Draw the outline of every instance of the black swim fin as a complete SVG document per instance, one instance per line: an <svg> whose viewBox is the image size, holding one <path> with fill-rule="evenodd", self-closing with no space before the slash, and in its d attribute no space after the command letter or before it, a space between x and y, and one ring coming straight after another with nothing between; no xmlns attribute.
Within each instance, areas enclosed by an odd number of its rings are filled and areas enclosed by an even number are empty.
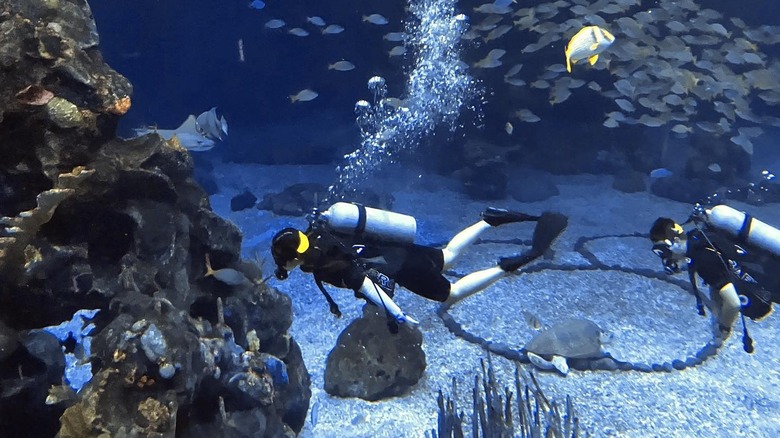
<svg viewBox="0 0 780 438"><path fill-rule="evenodd" d="M543 255L550 247L554 241L565 229L568 223L568 218L562 214L550 212L546 212L541 215L538 221L535 228L532 240L532 248L525 253L510 257L502 257L499 261L499 266L503 270L509 272L514 271Z"/></svg>
<svg viewBox="0 0 780 438"><path fill-rule="evenodd" d="M551 212L544 212L539 219L535 228L532 240L532 250L540 252L542 254L548 250L554 241L565 229L568 223L568 218L562 214Z"/></svg>
<svg viewBox="0 0 780 438"><path fill-rule="evenodd" d="M488 207L481 215L482 220L483 220L492 226L498 226L503 224L528 221L537 221L541 217L525 214L525 213L492 207Z"/></svg>

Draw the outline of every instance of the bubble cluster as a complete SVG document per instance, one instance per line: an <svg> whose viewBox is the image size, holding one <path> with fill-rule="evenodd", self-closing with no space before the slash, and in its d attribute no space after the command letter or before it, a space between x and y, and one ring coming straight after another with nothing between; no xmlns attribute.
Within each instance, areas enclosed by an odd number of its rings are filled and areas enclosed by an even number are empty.
<svg viewBox="0 0 780 438"><path fill-rule="evenodd" d="M777 178L775 174L768 170L762 170L760 179L756 182L751 182L743 187L723 189L709 195L702 201L697 203L694 207L694 212L700 211L705 207L709 207L717 205L729 200L735 200L745 202L756 205L760 205L769 202L778 202L780 199L780 186L776 180Z"/></svg>
<svg viewBox="0 0 780 438"><path fill-rule="evenodd" d="M438 126L447 125L453 130L461 108L473 97L474 81L467 71L467 66L460 61L460 41L467 25L465 16L454 14L456 0L410 0L409 7L411 16L406 25L406 44L411 50L414 61L407 77L405 95L402 100L386 97L387 90L384 78L376 76L369 80L368 87L374 102L362 100L357 102L355 108L358 126L361 130L361 143L359 148L345 156L345 163L337 168L338 181L328 189L330 201L340 199L355 189L369 174L394 161L401 151L413 149Z"/></svg>

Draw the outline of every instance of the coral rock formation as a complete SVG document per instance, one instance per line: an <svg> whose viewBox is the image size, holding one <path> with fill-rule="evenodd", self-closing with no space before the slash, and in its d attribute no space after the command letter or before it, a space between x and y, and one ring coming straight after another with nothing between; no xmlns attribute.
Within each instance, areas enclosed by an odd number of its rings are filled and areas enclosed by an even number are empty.
<svg viewBox="0 0 780 438"><path fill-rule="evenodd" d="M212 212L205 193L192 178L192 161L187 151L154 135L131 140L115 139L116 120L130 108L131 84L102 61L96 29L86 0L7 0L0 2L0 426L4 436L217 436L247 436L290 436L302 429L310 397L309 378L298 346L288 333L292 318L289 298L260 282L257 273L240 260L241 231ZM91 362L93 379L76 394L63 388L64 350L76 348L39 329L69 320L77 309L100 309L93 322ZM246 275L248 280L235 286L204 276L206 254L216 269L231 268Z"/></svg>
<svg viewBox="0 0 780 438"><path fill-rule="evenodd" d="M425 372L426 364L425 354L422 348L422 334L418 327L400 326L398 334L392 334L388 329L386 317L375 306L367 304L364 308L362 317L354 321L340 334L336 345L328 356L324 378L325 389L329 394L342 397L356 397L366 400L375 401L404 394L419 381Z"/></svg>

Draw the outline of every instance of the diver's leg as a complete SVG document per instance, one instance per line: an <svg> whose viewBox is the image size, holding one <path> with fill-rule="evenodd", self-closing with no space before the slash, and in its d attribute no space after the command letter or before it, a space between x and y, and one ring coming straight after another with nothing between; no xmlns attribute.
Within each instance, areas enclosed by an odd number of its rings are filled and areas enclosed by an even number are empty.
<svg viewBox="0 0 780 438"><path fill-rule="evenodd" d="M464 248L465 248L474 242L483 232L492 227L492 226L483 220L481 220L458 233L452 238L445 248L442 249L444 262L443 269L444 270L448 269L460 255Z"/></svg>
<svg viewBox="0 0 780 438"><path fill-rule="evenodd" d="M468 297L484 289L505 276L516 271L521 267L539 257L542 253L531 250L518 256L507 258L500 258L498 266L474 272L463 277L451 285L449 297L446 302L451 305Z"/></svg>
<svg viewBox="0 0 780 438"><path fill-rule="evenodd" d="M718 318L718 323L721 331L730 332L734 325L740 313L741 305L739 297L733 283L728 283L717 291L720 306Z"/></svg>
<svg viewBox="0 0 780 438"><path fill-rule="evenodd" d="M456 234L443 250L444 260L444 269L448 269L460 255L464 248L473 243L483 232L492 227L508 223L527 221L535 221L539 219L539 216L528 215L524 213L489 207L481 214L482 220Z"/></svg>
<svg viewBox="0 0 780 438"><path fill-rule="evenodd" d="M450 289L450 293L445 303L448 305L452 305L462 300L479 292L510 273L497 266L490 268L474 272L465 276L453 283Z"/></svg>
<svg viewBox="0 0 780 438"><path fill-rule="evenodd" d="M451 305L468 297L482 290L508 274L514 272L543 255L550 247L553 242L562 232L566 228L568 221L567 217L557 213L545 212L538 220L532 239L532 247L525 252L511 257L501 257L497 266L472 273L460 279L451 286L450 293L446 303Z"/></svg>

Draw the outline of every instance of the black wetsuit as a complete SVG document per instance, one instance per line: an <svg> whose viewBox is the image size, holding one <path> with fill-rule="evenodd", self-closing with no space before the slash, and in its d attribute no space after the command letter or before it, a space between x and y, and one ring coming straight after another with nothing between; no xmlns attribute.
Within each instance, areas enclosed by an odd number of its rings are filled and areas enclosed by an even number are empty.
<svg viewBox="0 0 780 438"><path fill-rule="evenodd" d="M369 277L392 297L394 282L423 297L442 302L449 298L450 282L441 274L444 262L442 249L414 244L374 242L349 236L339 236L315 226L306 231L310 246L304 258L301 270L305 272L311 272L319 286L324 282L340 288L352 289L358 296L365 277Z"/></svg>
<svg viewBox="0 0 780 438"><path fill-rule="evenodd" d="M706 284L716 291L729 283L733 284L739 294L748 297L748 303L742 306L742 314L754 319L761 319L771 312L772 301L776 301L780 296L774 275L770 276L770 265L780 269L780 260L763 251L735 244L733 238L709 227L703 231L697 228L687 232L686 256L691 260L688 264L689 277L696 293L699 294L695 276L698 274ZM775 290L771 293L764 285Z"/></svg>

